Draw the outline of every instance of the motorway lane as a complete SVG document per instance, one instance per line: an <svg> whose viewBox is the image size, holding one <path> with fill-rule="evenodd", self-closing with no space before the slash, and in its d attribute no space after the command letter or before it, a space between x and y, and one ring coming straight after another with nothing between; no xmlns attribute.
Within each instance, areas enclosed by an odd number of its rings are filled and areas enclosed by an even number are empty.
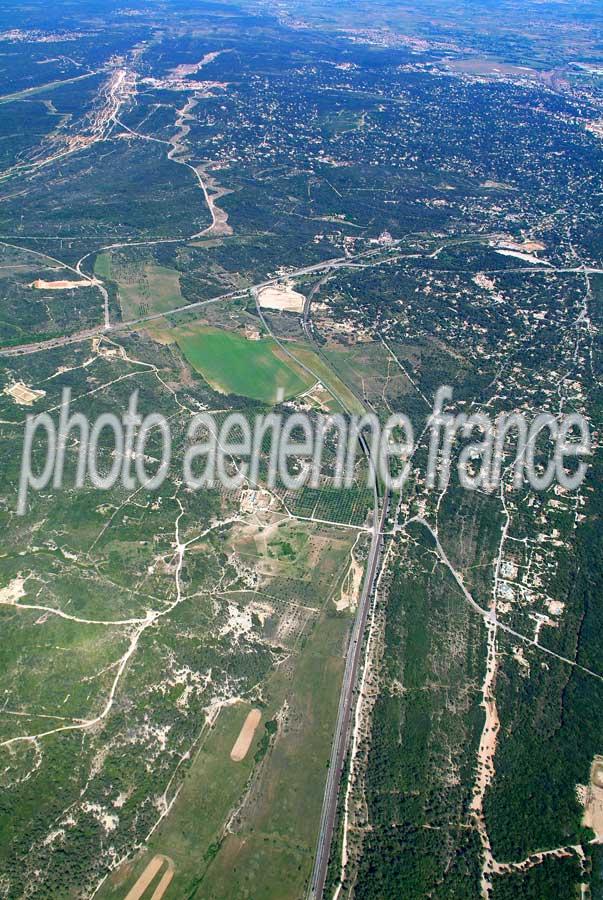
<svg viewBox="0 0 603 900"><path fill-rule="evenodd" d="M376 515L366 574L355 624L351 636L343 683L324 799L316 855L308 895L309 900L322 900L336 821L339 792L350 736L350 725L354 702L354 692L357 686L363 650L366 627L383 547L383 534L391 499L386 495L383 500L381 515Z"/></svg>

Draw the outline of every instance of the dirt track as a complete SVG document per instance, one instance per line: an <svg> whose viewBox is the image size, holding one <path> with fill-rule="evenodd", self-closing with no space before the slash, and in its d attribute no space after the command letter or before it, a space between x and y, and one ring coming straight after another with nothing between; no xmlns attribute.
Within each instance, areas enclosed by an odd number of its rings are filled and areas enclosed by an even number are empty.
<svg viewBox="0 0 603 900"><path fill-rule="evenodd" d="M126 896L125 900L139 900L146 892L152 882L165 862L167 864L167 868L151 897L151 900L160 900L170 883L173 877L175 869L173 861L167 857L162 855L155 855L151 860L141 875Z"/></svg>

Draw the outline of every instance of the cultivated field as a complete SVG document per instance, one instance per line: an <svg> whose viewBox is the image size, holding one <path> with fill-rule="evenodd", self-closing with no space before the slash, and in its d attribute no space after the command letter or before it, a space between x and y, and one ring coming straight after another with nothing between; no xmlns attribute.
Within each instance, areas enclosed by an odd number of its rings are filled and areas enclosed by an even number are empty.
<svg viewBox="0 0 603 900"><path fill-rule="evenodd" d="M225 394L235 394L266 402L274 402L281 390L285 398L293 397L311 387L314 379L281 354L277 344L270 339L250 341L239 335L223 330L191 326L176 329L176 339L186 358L195 370L201 374L214 389Z"/></svg>

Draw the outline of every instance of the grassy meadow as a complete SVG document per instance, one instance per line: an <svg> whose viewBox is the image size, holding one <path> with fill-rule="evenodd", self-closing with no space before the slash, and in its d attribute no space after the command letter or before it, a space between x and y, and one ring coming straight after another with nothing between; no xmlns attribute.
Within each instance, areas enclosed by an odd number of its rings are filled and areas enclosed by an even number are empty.
<svg viewBox="0 0 603 900"><path fill-rule="evenodd" d="M191 366L204 377L211 387L225 394L235 394L268 403L275 403L279 390L283 390L285 399L291 398L309 389L315 380L281 353L276 343L271 339L249 341L240 335L228 331L200 326L188 326L177 329L176 336L177 342Z"/></svg>

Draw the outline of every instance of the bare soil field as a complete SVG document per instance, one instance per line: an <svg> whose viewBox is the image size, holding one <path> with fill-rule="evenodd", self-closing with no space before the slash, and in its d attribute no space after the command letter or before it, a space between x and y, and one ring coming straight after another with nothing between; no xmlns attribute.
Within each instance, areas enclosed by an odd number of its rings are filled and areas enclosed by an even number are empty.
<svg viewBox="0 0 603 900"><path fill-rule="evenodd" d="M536 79L540 76L536 70L527 67L508 64L493 59L481 58L468 58L466 59L448 59L445 61L448 67L456 72L466 74L505 76L527 76Z"/></svg>
<svg viewBox="0 0 603 900"><path fill-rule="evenodd" d="M149 863L142 874L131 889L126 896L125 900L140 900L144 895L160 870L164 864L167 864L167 868L152 895L150 900L160 900L167 889L174 875L175 868L172 860L167 857L160 855L156 855Z"/></svg>
<svg viewBox="0 0 603 900"><path fill-rule="evenodd" d="M86 279L74 281L69 280L47 281L40 279L36 279L30 286L35 289L44 290L63 290L97 286L100 283L95 279Z"/></svg>
<svg viewBox="0 0 603 900"><path fill-rule="evenodd" d="M248 715L245 721L237 739L231 751L230 757L233 762L240 762L245 759L251 745L256 730L261 720L261 711L257 709L252 709Z"/></svg>
<svg viewBox="0 0 603 900"><path fill-rule="evenodd" d="M181 79L197 73L202 68L210 63L226 51L222 50L206 53L201 60L195 63L189 64L182 64L170 70L169 75L170 79Z"/></svg>
<svg viewBox="0 0 603 900"><path fill-rule="evenodd" d="M295 291L288 285L276 285L261 289L258 293L258 299L261 307L263 308L281 311L287 311L299 313L303 312L305 301L305 297L300 293Z"/></svg>
<svg viewBox="0 0 603 900"><path fill-rule="evenodd" d="M22 382L18 382L5 388L4 393L12 397L15 402L21 405L27 406L31 406L39 399L45 396L46 392L41 390L34 390L30 388Z"/></svg>
<svg viewBox="0 0 603 900"><path fill-rule="evenodd" d="M355 609L357 604L360 593L364 571L363 565L356 559L352 549L350 567L343 581L339 599L334 600L335 605L338 612L348 609Z"/></svg>

